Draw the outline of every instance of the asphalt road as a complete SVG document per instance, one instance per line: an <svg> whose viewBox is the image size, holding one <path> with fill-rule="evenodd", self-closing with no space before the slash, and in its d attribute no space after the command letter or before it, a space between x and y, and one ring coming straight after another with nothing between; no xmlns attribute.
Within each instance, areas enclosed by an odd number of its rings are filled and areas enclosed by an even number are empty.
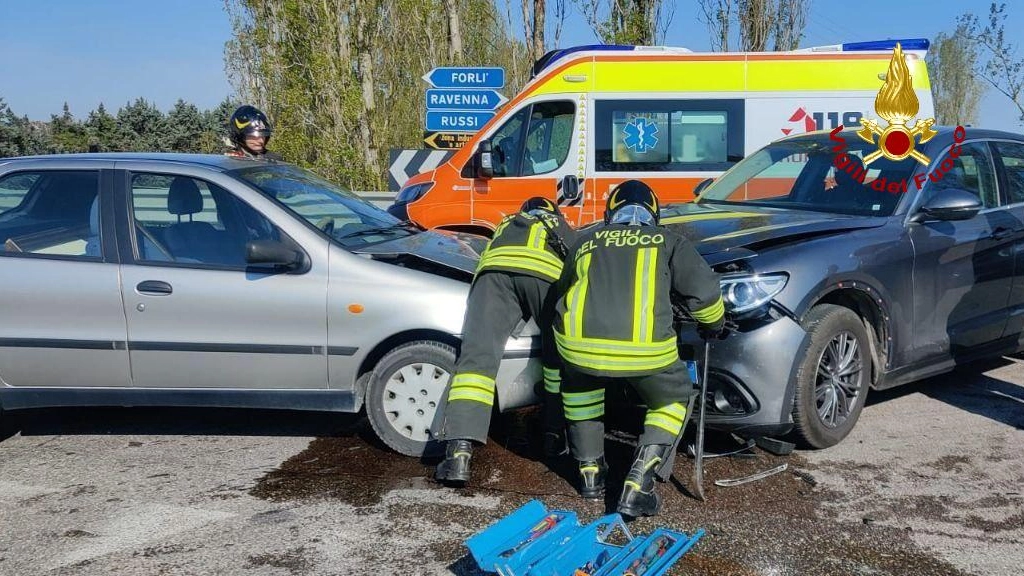
<svg viewBox="0 0 1024 576"><path fill-rule="evenodd" d="M538 460L533 411L506 415L494 427L491 444L477 453L472 487L458 493L432 483L429 465L391 453L373 442L361 418L289 411L128 409L70 409L24 412L14 417L15 434L0 442L0 574L150 575L277 574L481 575L461 545L464 539L530 499L539 498L551 507L576 510L586 521L600 516L618 495L611 490L606 504L577 500L562 467L550 468ZM688 495L691 460L681 456L675 467L682 484L661 485L666 511L661 517L634 522L630 529L643 535L658 526L708 533L670 574L807 575L817 574L1018 575L1024 560L1024 359L1006 358L892 391L872 394L854 434L834 449L777 457L758 451L756 457L708 460L706 504ZM614 487L620 484L631 454L629 427L608 437ZM789 470L753 484L728 488L715 487L712 481L765 469L787 462ZM725 448L732 440L719 435L710 448Z"/></svg>

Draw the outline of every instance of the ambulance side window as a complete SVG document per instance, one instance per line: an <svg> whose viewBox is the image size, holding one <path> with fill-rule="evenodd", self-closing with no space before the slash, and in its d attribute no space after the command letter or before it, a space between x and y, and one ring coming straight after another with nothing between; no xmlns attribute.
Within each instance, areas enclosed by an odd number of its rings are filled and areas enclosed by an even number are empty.
<svg viewBox="0 0 1024 576"><path fill-rule="evenodd" d="M595 166L598 172L647 171L725 171L743 157L744 141L744 100L606 100L596 102Z"/></svg>
<svg viewBox="0 0 1024 576"><path fill-rule="evenodd" d="M551 101L528 105L513 114L490 138L493 154L494 177L512 177L536 175L553 172L563 165L569 153L575 116L575 104L570 101Z"/></svg>
<svg viewBox="0 0 1024 576"><path fill-rule="evenodd" d="M575 112L574 104L569 101L558 101L556 102L544 102L535 104L531 113L529 129L527 134L525 158L522 164L522 175L533 175L549 173L556 170L564 163L570 148Z"/></svg>
<svg viewBox="0 0 1024 576"><path fill-rule="evenodd" d="M492 145L493 168L495 177L517 176L519 172L519 161L522 156L523 130L529 114L530 106L526 106L510 117L490 138Z"/></svg>

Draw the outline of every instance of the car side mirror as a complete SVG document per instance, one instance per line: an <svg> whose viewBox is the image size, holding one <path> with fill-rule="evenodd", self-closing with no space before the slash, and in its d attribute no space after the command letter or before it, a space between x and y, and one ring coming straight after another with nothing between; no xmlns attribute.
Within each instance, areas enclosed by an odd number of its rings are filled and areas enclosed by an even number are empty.
<svg viewBox="0 0 1024 576"><path fill-rule="evenodd" d="M493 156L492 145L490 141L485 139L480 142L474 156L474 163L476 170L476 177L482 179L491 179L494 175Z"/></svg>
<svg viewBox="0 0 1024 576"><path fill-rule="evenodd" d="M694 197L698 196L715 180L712 178L707 178L697 184L693 191Z"/></svg>
<svg viewBox="0 0 1024 576"><path fill-rule="evenodd" d="M271 240L253 240L246 243L246 262L251 265L268 266L279 268L289 271L299 271L306 268L306 258L304 253L288 246L282 242Z"/></svg>
<svg viewBox="0 0 1024 576"><path fill-rule="evenodd" d="M562 184L562 194L566 201L575 201L579 199L581 194L579 179L574 175L570 174L563 177Z"/></svg>
<svg viewBox="0 0 1024 576"><path fill-rule="evenodd" d="M979 197L972 193L959 189L942 189L923 205L919 208L918 213L912 217L912 222L920 222L933 220L948 221L968 220L976 216L983 206Z"/></svg>

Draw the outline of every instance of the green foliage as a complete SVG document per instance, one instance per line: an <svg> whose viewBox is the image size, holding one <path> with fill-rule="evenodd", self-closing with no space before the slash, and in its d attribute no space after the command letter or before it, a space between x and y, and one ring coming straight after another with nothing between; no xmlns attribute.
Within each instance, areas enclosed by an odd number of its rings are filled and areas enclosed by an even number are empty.
<svg viewBox="0 0 1024 576"><path fill-rule="evenodd" d="M425 84L420 78L433 67L458 63L505 68L510 79L505 90L512 95L526 82L531 64L525 44L510 37L492 0L326 0L314 3L297 0L225 0L233 21L234 37L225 51L226 65L235 88L246 101L254 102L268 113L276 129L270 147L292 162L311 168L322 176L357 189L384 189L388 148L422 148ZM446 4L453 6L461 34L452 34ZM461 54L452 48L461 44Z"/></svg>
<svg viewBox="0 0 1024 576"><path fill-rule="evenodd" d="M931 85L937 122L944 125L959 125L975 123L981 96L985 87L975 71L978 65L978 49L976 43L971 38L965 25L961 22L952 34L940 33L934 40L926 58Z"/></svg>
<svg viewBox="0 0 1024 576"><path fill-rule="evenodd" d="M60 115L52 115L50 122L32 122L26 117L18 117L0 97L0 157L6 157L53 153L107 152L130 151L203 153L219 154L227 150L225 123L239 103L227 98L216 109L201 111L193 104L178 100L166 115L145 99L138 99L122 108L112 116L102 103L82 121L76 120L66 103Z"/></svg>
<svg viewBox="0 0 1024 576"><path fill-rule="evenodd" d="M64 103L62 115L52 115L50 124L51 140L52 147L55 152L62 153L84 152L88 151L88 139L83 125L75 120L70 111L68 104Z"/></svg>
<svg viewBox="0 0 1024 576"><path fill-rule="evenodd" d="M30 122L27 117L17 117L0 97L0 157L4 157L41 154L46 152L46 146L41 127Z"/></svg>
<svg viewBox="0 0 1024 576"><path fill-rule="evenodd" d="M112 151L120 148L120 143L118 138L117 123L114 117L109 114L104 106L101 102L97 109L91 112L85 122L85 129L87 134L90 147L98 151Z"/></svg>

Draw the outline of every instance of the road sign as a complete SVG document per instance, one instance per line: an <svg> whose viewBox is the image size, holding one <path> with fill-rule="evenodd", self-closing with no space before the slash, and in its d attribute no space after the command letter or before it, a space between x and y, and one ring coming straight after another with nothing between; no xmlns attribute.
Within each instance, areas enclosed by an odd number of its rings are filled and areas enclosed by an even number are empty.
<svg viewBox="0 0 1024 576"><path fill-rule="evenodd" d="M509 100L494 89L427 89L426 94L426 110L480 110L484 111L493 110Z"/></svg>
<svg viewBox="0 0 1024 576"><path fill-rule="evenodd" d="M437 67L422 77L422 78L436 88L490 88L495 89L505 87L505 70L497 67Z"/></svg>
<svg viewBox="0 0 1024 576"><path fill-rule="evenodd" d="M432 170L452 156L452 151L438 150L391 149L389 156L388 183L390 191L397 192L406 182L410 178L420 173Z"/></svg>
<svg viewBox="0 0 1024 576"><path fill-rule="evenodd" d="M454 150L461 149L474 135L470 133L460 133L434 132L424 131L424 143L430 148L441 150Z"/></svg>
<svg viewBox="0 0 1024 576"><path fill-rule="evenodd" d="M495 112L487 111L439 111L427 110L425 130L436 132L475 132L484 126L489 120L495 116Z"/></svg>

